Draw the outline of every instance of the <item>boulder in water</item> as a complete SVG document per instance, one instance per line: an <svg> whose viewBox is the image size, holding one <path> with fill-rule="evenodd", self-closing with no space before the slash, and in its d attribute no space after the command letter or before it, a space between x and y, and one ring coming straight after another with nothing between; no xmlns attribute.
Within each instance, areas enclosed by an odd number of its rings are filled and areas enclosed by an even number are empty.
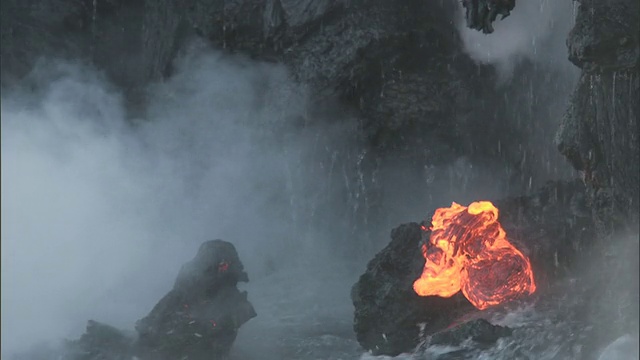
<svg viewBox="0 0 640 360"><path fill-rule="evenodd" d="M418 297L412 285L420 277L426 262L420 247L425 235L429 238L430 230L417 223L402 224L391 232L391 242L370 261L365 272L353 287L351 296L355 308L354 327L358 341L362 347L377 355L381 354L395 356L404 352L411 352L428 336L444 330L460 318L477 311L460 291L450 297L430 296ZM594 241L594 226L585 203L585 186L578 181L564 182L551 182L533 195L503 199L493 202L499 210L499 221L512 245L529 258L538 290L531 296L532 300L548 291L551 285L562 276L575 275L576 258L586 255Z"/></svg>
<svg viewBox="0 0 640 360"><path fill-rule="evenodd" d="M141 360L167 360L181 359L200 360L222 359L227 356L236 337L238 328L256 315L254 308L247 299L247 293L239 291L236 286L239 281L248 282L248 277L234 247L231 243L220 240L212 240L202 244L195 258L182 267L172 290L161 299L147 316L136 323L137 337L101 323L90 321L85 334L78 340L70 342L67 347L67 358L74 360L128 360L135 356Z"/></svg>

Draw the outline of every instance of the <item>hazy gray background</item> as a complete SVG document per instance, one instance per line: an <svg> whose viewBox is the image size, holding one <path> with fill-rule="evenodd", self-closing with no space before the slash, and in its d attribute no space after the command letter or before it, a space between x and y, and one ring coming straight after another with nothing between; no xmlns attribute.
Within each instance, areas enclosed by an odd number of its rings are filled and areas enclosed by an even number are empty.
<svg viewBox="0 0 640 360"><path fill-rule="evenodd" d="M306 300L320 293L340 304L324 302L340 315L349 310L348 287L358 272L324 284L324 276L336 271L335 262L344 264L343 249L353 250L349 214L352 197L362 194L357 177L358 151L349 157L351 164L332 162L333 154L354 142L348 119L336 119L321 126L300 126L308 121L307 95L304 88L293 84L284 68L226 56L196 44L181 57L173 77L146 90L149 106L144 118L128 119L120 92L109 85L98 71L84 64L44 60L31 75L26 87L2 92L2 110L2 357L38 342L79 336L89 318L130 329L171 287L180 265L192 257L202 240L221 238L234 242L257 290L248 294L260 316L241 329L237 345L243 344L243 333L262 335L251 324L276 318L268 305L282 294L272 289L281 286L284 294L296 293ZM542 66L573 69L566 60L565 38L571 24L572 1L520 0L511 17L495 24L496 32L488 36L460 27L460 33L473 59L497 65L507 79L516 62L525 57ZM479 169L462 158L446 168L427 168L421 179L403 178L402 167L383 169L398 178L397 187L386 192L393 195L381 205L393 216L380 233L371 234L371 244L362 244L364 255L369 256L387 242L388 231L400 222L415 221L427 216L433 206L499 195L491 169ZM301 263L317 272L317 282L270 275L283 268L297 269ZM405 206L405 198L413 198L417 188L434 196L430 203ZM553 128L559 117L544 120L544 128ZM348 195L339 189L345 186L351 189ZM354 260L354 267L363 270L362 264Z"/></svg>

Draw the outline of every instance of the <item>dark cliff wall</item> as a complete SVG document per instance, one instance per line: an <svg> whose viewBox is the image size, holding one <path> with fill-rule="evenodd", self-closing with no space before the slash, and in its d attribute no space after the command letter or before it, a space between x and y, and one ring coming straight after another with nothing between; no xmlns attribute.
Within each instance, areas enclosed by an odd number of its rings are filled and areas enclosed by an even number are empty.
<svg viewBox="0 0 640 360"><path fill-rule="evenodd" d="M358 234L364 229L384 234L397 223L425 215L431 207L443 205L452 200L464 202L509 193L527 193L547 180L571 175L570 167L556 154L551 141L555 126L550 108L562 106L570 84L553 69L539 67L525 60L519 61L510 80L498 86L498 73L492 66L477 64L465 53L453 20L458 6L455 1L387 0L186 0L43 0L35 4L14 0L2 0L2 86L7 86L27 72L41 54L90 60L124 91L132 113L144 112L145 84L172 74L172 61L189 38L199 37L215 47L262 61L285 63L295 80L309 88L314 103L304 124L318 125L337 121L354 123L349 145L325 151L302 172L313 173L332 167L335 160L352 183L340 190L348 200L347 210ZM324 205L327 213L344 203L342 195Z"/></svg>
<svg viewBox="0 0 640 360"><path fill-rule="evenodd" d="M607 255L597 257L585 266L595 285L589 296L589 318L600 326L601 342L612 341L611 336L627 333L638 333L638 311L636 305L638 300L638 272L638 231L640 172L638 122L640 98L639 64L640 58L639 35L640 2L636 0L614 0L606 1L580 0L575 26L568 37L569 59L581 69L581 77L574 91L556 138L558 148L581 173L588 190L594 222L598 238L604 240L597 244L598 253Z"/></svg>
<svg viewBox="0 0 640 360"><path fill-rule="evenodd" d="M639 20L640 2L636 0L618 0L604 1L581 0L578 9L576 24L568 37L569 58L574 64L582 69L582 73L557 136L558 148L584 176L585 182L589 185L595 219L603 235L610 234L621 226L635 224L633 228L637 230L639 207L640 165L638 131L638 122L640 99L639 65L640 61L639 34Z"/></svg>

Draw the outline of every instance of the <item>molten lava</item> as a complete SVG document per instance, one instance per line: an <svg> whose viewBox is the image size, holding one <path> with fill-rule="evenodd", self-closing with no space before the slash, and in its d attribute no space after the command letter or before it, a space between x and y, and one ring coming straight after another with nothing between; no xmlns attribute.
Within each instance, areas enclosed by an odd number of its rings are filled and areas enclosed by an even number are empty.
<svg viewBox="0 0 640 360"><path fill-rule="evenodd" d="M533 273L529 260L507 240L506 234L498 221L498 210L490 201L473 202L467 207L455 203L449 208L440 208L435 211L432 222L430 239L423 244L422 251L426 261L421 277L415 281L413 287L416 293L421 296L432 296L451 297L461 290L467 299L477 308L481 310L519 297L525 294L533 294L536 289Z"/></svg>

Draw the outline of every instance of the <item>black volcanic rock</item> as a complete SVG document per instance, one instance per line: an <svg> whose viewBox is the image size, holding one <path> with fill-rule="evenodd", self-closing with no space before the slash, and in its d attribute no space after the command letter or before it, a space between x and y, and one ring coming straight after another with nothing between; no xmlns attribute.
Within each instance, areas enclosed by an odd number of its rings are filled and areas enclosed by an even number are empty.
<svg viewBox="0 0 640 360"><path fill-rule="evenodd" d="M568 37L569 58L574 64L582 69L582 73L558 132L556 141L559 149L577 170L581 171L588 186L595 221L598 225L599 234L606 237L622 227L628 226L637 230L640 207L640 151L638 119L640 114L640 3L636 0L613 0L609 1L581 0L577 12L576 23Z"/></svg>
<svg viewBox="0 0 640 360"><path fill-rule="evenodd" d="M422 340L421 336L427 336L443 330L463 315L473 312L475 308L460 292L448 299L435 296L421 297L416 295L412 287L414 281L420 276L425 262L420 249L423 233L418 223L408 223L400 226L392 231L391 242L370 261L365 272L353 287L351 295L355 309L354 327L359 343L366 349L376 354L395 355L413 350ZM493 201L499 211L499 220L506 232L510 242L531 260L538 289L533 298L546 291L554 281L566 276L576 276L577 259L588 254L594 243L595 233L589 210L585 202L585 187L578 181L568 182L551 182L532 195ZM460 334L473 333L474 326L478 325L478 337L482 338L484 324L476 324L460 330ZM444 339L455 332L440 336Z"/></svg>
<svg viewBox="0 0 640 360"><path fill-rule="evenodd" d="M188 358L194 360L225 359L237 335L238 328L256 315L251 303L247 299L247 293L239 291L236 286L239 281L247 282L248 278L232 244L221 240L214 240L203 243L194 259L183 266L177 278L173 289L163 297L146 317L136 323L137 337L107 325L90 320L86 332L79 340L69 342L66 351L66 359L79 360L128 360L135 356L143 360L168 360Z"/></svg>
<svg viewBox="0 0 640 360"><path fill-rule="evenodd" d="M420 323L426 323L425 328L434 331L442 329L449 325L451 316L472 309L471 303L460 293L449 299L437 297L420 297L413 290L413 282L420 276L425 262L420 250L420 243L422 239L422 231L418 223L408 223L400 226L392 231L390 243L369 262L366 271L352 288L351 297L355 306L354 327L359 343L366 349L376 354L395 355L413 350L420 341Z"/></svg>
<svg viewBox="0 0 640 360"><path fill-rule="evenodd" d="M174 287L153 309L148 316L138 321L136 328L139 334L138 346L143 358L164 359L174 359L186 356L190 359L199 359L222 358L227 355L236 337L238 328L256 315L252 306L247 300L247 293L238 291L236 284L240 281L247 282L248 278L232 244L221 240L213 240L202 244L195 258L183 266L177 277Z"/></svg>
<svg viewBox="0 0 640 360"><path fill-rule="evenodd" d="M513 197L492 201L499 210L499 220L511 243L523 251L530 258L539 291L551 285L554 279L574 275L581 259L589 256L594 250L596 239L595 223L592 221L587 189L581 180L549 182L530 196Z"/></svg>
<svg viewBox="0 0 640 360"><path fill-rule="evenodd" d="M575 24L568 37L569 59L582 70L580 79L573 93L556 138L556 142L560 151L582 175L587 186L587 198L591 208L601 254L594 262L594 286L589 298L590 316L594 317L604 342L609 342L626 333L638 333L638 281L629 279L630 274L638 274L638 224L640 220L640 144L639 140L640 94L640 2L636 0L579 0ZM627 311L618 311L623 306L627 307Z"/></svg>
<svg viewBox="0 0 640 360"><path fill-rule="evenodd" d="M492 33L494 30L492 24L497 19L498 15L501 15L501 19L503 19L510 15L510 11L515 7L515 0L465 0L462 2L466 11L465 18L466 23L469 28L481 31L486 34Z"/></svg>
<svg viewBox="0 0 640 360"><path fill-rule="evenodd" d="M635 0L610 0L605 2L594 0L578 0L579 4L575 24L568 37L567 42L569 53L569 60L582 69L592 73L610 70L636 69L640 60L640 50L638 45L640 28L639 19L640 3Z"/></svg>
<svg viewBox="0 0 640 360"><path fill-rule="evenodd" d="M193 38L224 53L284 65L293 81L308 93L309 105L299 123L306 129L317 128L321 146L313 146L313 161L306 162L294 179L304 185L308 172L324 176L327 169L343 169L339 181L331 181L335 200L313 204L313 213L334 215L339 208L353 242L335 241L345 259L362 256L362 243L367 249L381 246L367 234L380 234L392 226L391 204L398 204L397 166L401 168L414 204L426 203L437 189L456 181L484 183L510 193L527 192L551 178L571 173L560 154L540 150L555 147L547 135L558 115L573 84L551 70L523 61L514 66L512 80L497 85L499 76L494 66L479 64L466 53L456 22L457 12L464 11L456 1L321 0L103 0L43 0L32 6L20 0L2 1L2 86L20 84L40 56L59 56L93 63L124 95L128 118L146 118L148 84L173 75L175 60L185 52ZM323 130L336 125L349 129L334 139ZM312 216L311 227L326 228L316 222L323 216ZM465 164L459 175L447 170ZM419 188L426 180L432 189ZM505 175L489 178L490 173Z"/></svg>
<svg viewBox="0 0 640 360"><path fill-rule="evenodd" d="M545 161L534 158L540 139L530 141L526 134L541 126L539 119L547 118L548 102L563 102L552 89L562 89L565 83L550 76L539 76L541 70L525 65L515 67L513 84L496 87L497 76L493 67L477 64L465 52L455 24L456 11L461 11L455 1L387 0L206 0L138 0L132 1L44 0L33 6L18 0L7 0L2 2L2 80L4 85L28 72L40 56L59 56L90 61L106 74L111 81L125 92L127 103L136 113L145 111L145 84L171 75L175 58L192 38L197 37L226 52L243 54L254 59L284 64L297 82L308 88L315 106L309 114L338 107L340 115L332 114L331 119L356 119L361 126L355 137L364 139L369 163L384 166L400 157L407 159L409 171L422 174L425 166L448 164L463 155L476 164L488 162L514 176L504 181L515 187L522 179L544 178ZM473 0L482 8L509 11L511 1ZM363 169L370 175L380 170L372 167ZM379 196L372 185L367 196ZM392 183L381 183L381 192ZM327 120L313 115L310 120Z"/></svg>

